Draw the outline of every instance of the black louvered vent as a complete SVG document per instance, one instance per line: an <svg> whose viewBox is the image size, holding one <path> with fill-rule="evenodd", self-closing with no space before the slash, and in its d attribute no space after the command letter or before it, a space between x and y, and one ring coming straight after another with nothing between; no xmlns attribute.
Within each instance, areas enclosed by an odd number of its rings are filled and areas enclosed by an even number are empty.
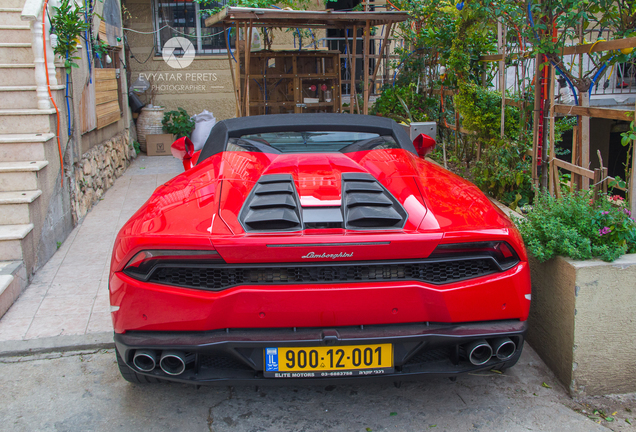
<svg viewBox="0 0 636 432"><path fill-rule="evenodd" d="M263 231L293 231L302 229L298 200L292 176L287 174L279 175L264 175L259 180L248 197L240 213L239 220L247 232Z"/></svg>
<svg viewBox="0 0 636 432"><path fill-rule="evenodd" d="M486 275L500 270L492 258L479 258L448 261L434 260L404 263L368 264L369 263L345 264L324 263L315 266L303 265L271 265L267 267L242 266L233 268L227 265L211 266L202 266L160 267L154 270L147 281L155 283L200 289L219 290L241 285L267 285L321 283L346 283L370 281L378 282L395 281L419 281L437 284L444 284Z"/></svg>
<svg viewBox="0 0 636 432"><path fill-rule="evenodd" d="M371 175L366 173L342 173L342 185L343 209L346 229L394 229L403 227L407 218L407 213L397 200Z"/></svg>

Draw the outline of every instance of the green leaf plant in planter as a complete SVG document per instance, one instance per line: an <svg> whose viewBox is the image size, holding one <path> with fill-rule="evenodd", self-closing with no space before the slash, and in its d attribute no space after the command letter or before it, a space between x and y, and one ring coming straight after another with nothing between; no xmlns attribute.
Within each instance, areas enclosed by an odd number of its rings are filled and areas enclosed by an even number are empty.
<svg viewBox="0 0 636 432"><path fill-rule="evenodd" d="M185 136L189 138L195 126L195 122L191 119L186 110L179 107L177 111L169 111L165 113L162 122L163 127L166 132L175 135L176 138L180 138Z"/></svg>
<svg viewBox="0 0 636 432"><path fill-rule="evenodd" d="M557 255L561 255L578 260L597 258L610 263L624 254L636 252L636 224L622 197L615 195L603 196L594 203L590 192L565 193L560 200L545 192L536 191L533 208L524 218L515 220L530 253L540 262L544 262Z"/></svg>

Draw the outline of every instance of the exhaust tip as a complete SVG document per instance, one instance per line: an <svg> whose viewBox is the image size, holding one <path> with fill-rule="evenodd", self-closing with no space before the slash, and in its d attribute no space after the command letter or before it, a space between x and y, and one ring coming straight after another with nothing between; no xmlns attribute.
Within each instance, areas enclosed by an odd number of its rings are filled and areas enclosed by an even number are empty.
<svg viewBox="0 0 636 432"><path fill-rule="evenodd" d="M166 374L171 375L178 375L182 374L185 370L186 366L186 358L185 353L178 351L167 351L162 354L159 364L161 368Z"/></svg>
<svg viewBox="0 0 636 432"><path fill-rule="evenodd" d="M135 352L133 359L133 363L136 368L144 372L149 372L153 370L156 366L156 355L153 351L145 350L139 350Z"/></svg>
<svg viewBox="0 0 636 432"><path fill-rule="evenodd" d="M493 347L495 351L496 357L500 360L508 360L513 356L516 351L516 344L509 338L500 338L493 341Z"/></svg>
<svg viewBox="0 0 636 432"><path fill-rule="evenodd" d="M486 340L479 340L470 343L465 346L465 350L469 361L474 365L482 365L489 361L493 354L493 350Z"/></svg>

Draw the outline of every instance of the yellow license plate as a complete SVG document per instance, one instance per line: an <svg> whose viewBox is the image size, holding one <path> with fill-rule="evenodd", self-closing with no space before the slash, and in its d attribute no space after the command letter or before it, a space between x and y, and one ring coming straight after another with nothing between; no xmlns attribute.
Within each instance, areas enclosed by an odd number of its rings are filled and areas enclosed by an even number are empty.
<svg viewBox="0 0 636 432"><path fill-rule="evenodd" d="M378 375L393 372L393 355L392 344L378 344L374 345L367 345L308 347L273 347L264 349L264 373L265 377L286 378L336 377L343 376Z"/></svg>

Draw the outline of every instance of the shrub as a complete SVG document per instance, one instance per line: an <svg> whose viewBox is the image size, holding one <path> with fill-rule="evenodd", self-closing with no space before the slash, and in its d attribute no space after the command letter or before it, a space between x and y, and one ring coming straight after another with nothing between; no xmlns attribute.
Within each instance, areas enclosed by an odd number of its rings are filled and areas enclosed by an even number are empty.
<svg viewBox="0 0 636 432"><path fill-rule="evenodd" d="M544 262L558 254L580 260L590 259L596 257L606 261L613 261L624 254L636 252L636 225L629 210L624 205L624 201L609 197L597 200L596 204L592 204L590 192L565 193L561 199L557 199L544 192L536 191L533 208L524 219L516 219L515 222L518 226L528 249L537 260Z"/></svg>
<svg viewBox="0 0 636 432"><path fill-rule="evenodd" d="M163 127L166 132L174 135L178 138L186 136L189 138L195 126L195 122L191 119L186 110L179 107L177 111L169 111L165 113L162 122Z"/></svg>

